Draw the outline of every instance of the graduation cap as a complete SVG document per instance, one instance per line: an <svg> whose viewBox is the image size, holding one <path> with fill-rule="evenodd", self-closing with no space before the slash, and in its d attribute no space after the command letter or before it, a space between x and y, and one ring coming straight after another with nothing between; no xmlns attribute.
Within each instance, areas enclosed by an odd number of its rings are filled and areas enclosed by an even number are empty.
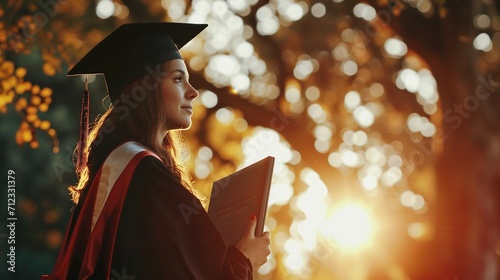
<svg viewBox="0 0 500 280"><path fill-rule="evenodd" d="M95 74L103 74L105 79L108 93L112 102L116 101L125 87L135 79L146 73L152 66L174 59L182 59L179 50L203 30L208 24L196 24L169 22L161 22L159 23L138 23L124 24L110 34L85 55L67 74L69 76ZM88 134L89 100L88 84L86 80L82 106L77 164L77 171L81 171L86 164L83 156Z"/></svg>

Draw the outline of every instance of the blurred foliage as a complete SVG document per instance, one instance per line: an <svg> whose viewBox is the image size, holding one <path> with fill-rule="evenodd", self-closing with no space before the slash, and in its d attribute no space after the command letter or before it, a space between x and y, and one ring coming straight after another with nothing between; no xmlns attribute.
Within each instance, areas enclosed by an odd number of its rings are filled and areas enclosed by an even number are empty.
<svg viewBox="0 0 500 280"><path fill-rule="evenodd" d="M436 246L439 226L436 222L436 212L450 186L439 184L448 174L436 164L444 157L459 171L467 164L450 155L448 146L462 147L454 152L459 155L470 146L454 146L470 134L487 143L498 128L498 100L492 97L478 110L469 110L470 118L453 111L466 125L451 130L448 110L474 92L478 76L496 72L500 58L498 26L494 3L467 1L463 3L441 0L372 0L369 6L357 1L201 1L168 0L116 1L9 1L0 3L0 110L2 121L2 170L14 169L18 175L17 207L20 219L18 235L19 278L35 279L37 275L50 271L65 229L71 207L66 187L75 182L73 156L78 131L81 83L78 79L64 77L67 70L91 48L122 23L144 21L206 21L210 26L183 53L190 70L192 82L202 93L196 101L192 128L185 133L192 151L187 163L200 190L209 196L212 182L267 154L275 155L277 159L268 223L272 238L272 257L257 279L428 279L439 260L438 254L429 254ZM332 238L331 225L334 210L345 201L359 202L379 226L370 244L358 249L347 249ZM102 78L98 77L91 85L92 117L101 114L108 103ZM492 147L490 166L497 163L498 153ZM493 93L499 84L490 84Z"/></svg>

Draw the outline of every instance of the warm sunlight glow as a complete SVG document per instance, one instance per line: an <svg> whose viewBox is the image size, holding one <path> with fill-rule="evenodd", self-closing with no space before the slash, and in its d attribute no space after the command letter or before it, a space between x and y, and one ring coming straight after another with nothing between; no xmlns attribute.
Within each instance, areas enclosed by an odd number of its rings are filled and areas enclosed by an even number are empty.
<svg viewBox="0 0 500 280"><path fill-rule="evenodd" d="M328 235L338 244L343 247L352 248L359 247L367 243L371 240L374 230L374 225L372 219L366 209L359 205L353 204L346 204L336 210L330 218L328 225Z"/></svg>

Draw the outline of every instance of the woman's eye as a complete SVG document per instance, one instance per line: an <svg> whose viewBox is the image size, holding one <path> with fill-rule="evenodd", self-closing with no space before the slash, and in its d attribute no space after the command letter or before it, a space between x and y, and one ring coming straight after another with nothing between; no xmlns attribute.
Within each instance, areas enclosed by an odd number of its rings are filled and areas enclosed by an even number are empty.
<svg viewBox="0 0 500 280"><path fill-rule="evenodd" d="M180 76L176 77L175 77L174 81L175 79L175 82L180 83L182 82L182 77Z"/></svg>

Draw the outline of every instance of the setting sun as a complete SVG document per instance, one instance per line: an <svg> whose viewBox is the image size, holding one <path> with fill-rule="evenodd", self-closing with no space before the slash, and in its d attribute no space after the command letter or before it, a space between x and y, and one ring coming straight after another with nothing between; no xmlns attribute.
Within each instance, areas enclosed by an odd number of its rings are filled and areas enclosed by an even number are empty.
<svg viewBox="0 0 500 280"><path fill-rule="evenodd" d="M374 224L372 219L366 209L359 205L355 204L345 204L334 211L328 222L327 231L328 236L336 243L343 247L352 248L356 248L366 244L370 241L374 232Z"/></svg>

